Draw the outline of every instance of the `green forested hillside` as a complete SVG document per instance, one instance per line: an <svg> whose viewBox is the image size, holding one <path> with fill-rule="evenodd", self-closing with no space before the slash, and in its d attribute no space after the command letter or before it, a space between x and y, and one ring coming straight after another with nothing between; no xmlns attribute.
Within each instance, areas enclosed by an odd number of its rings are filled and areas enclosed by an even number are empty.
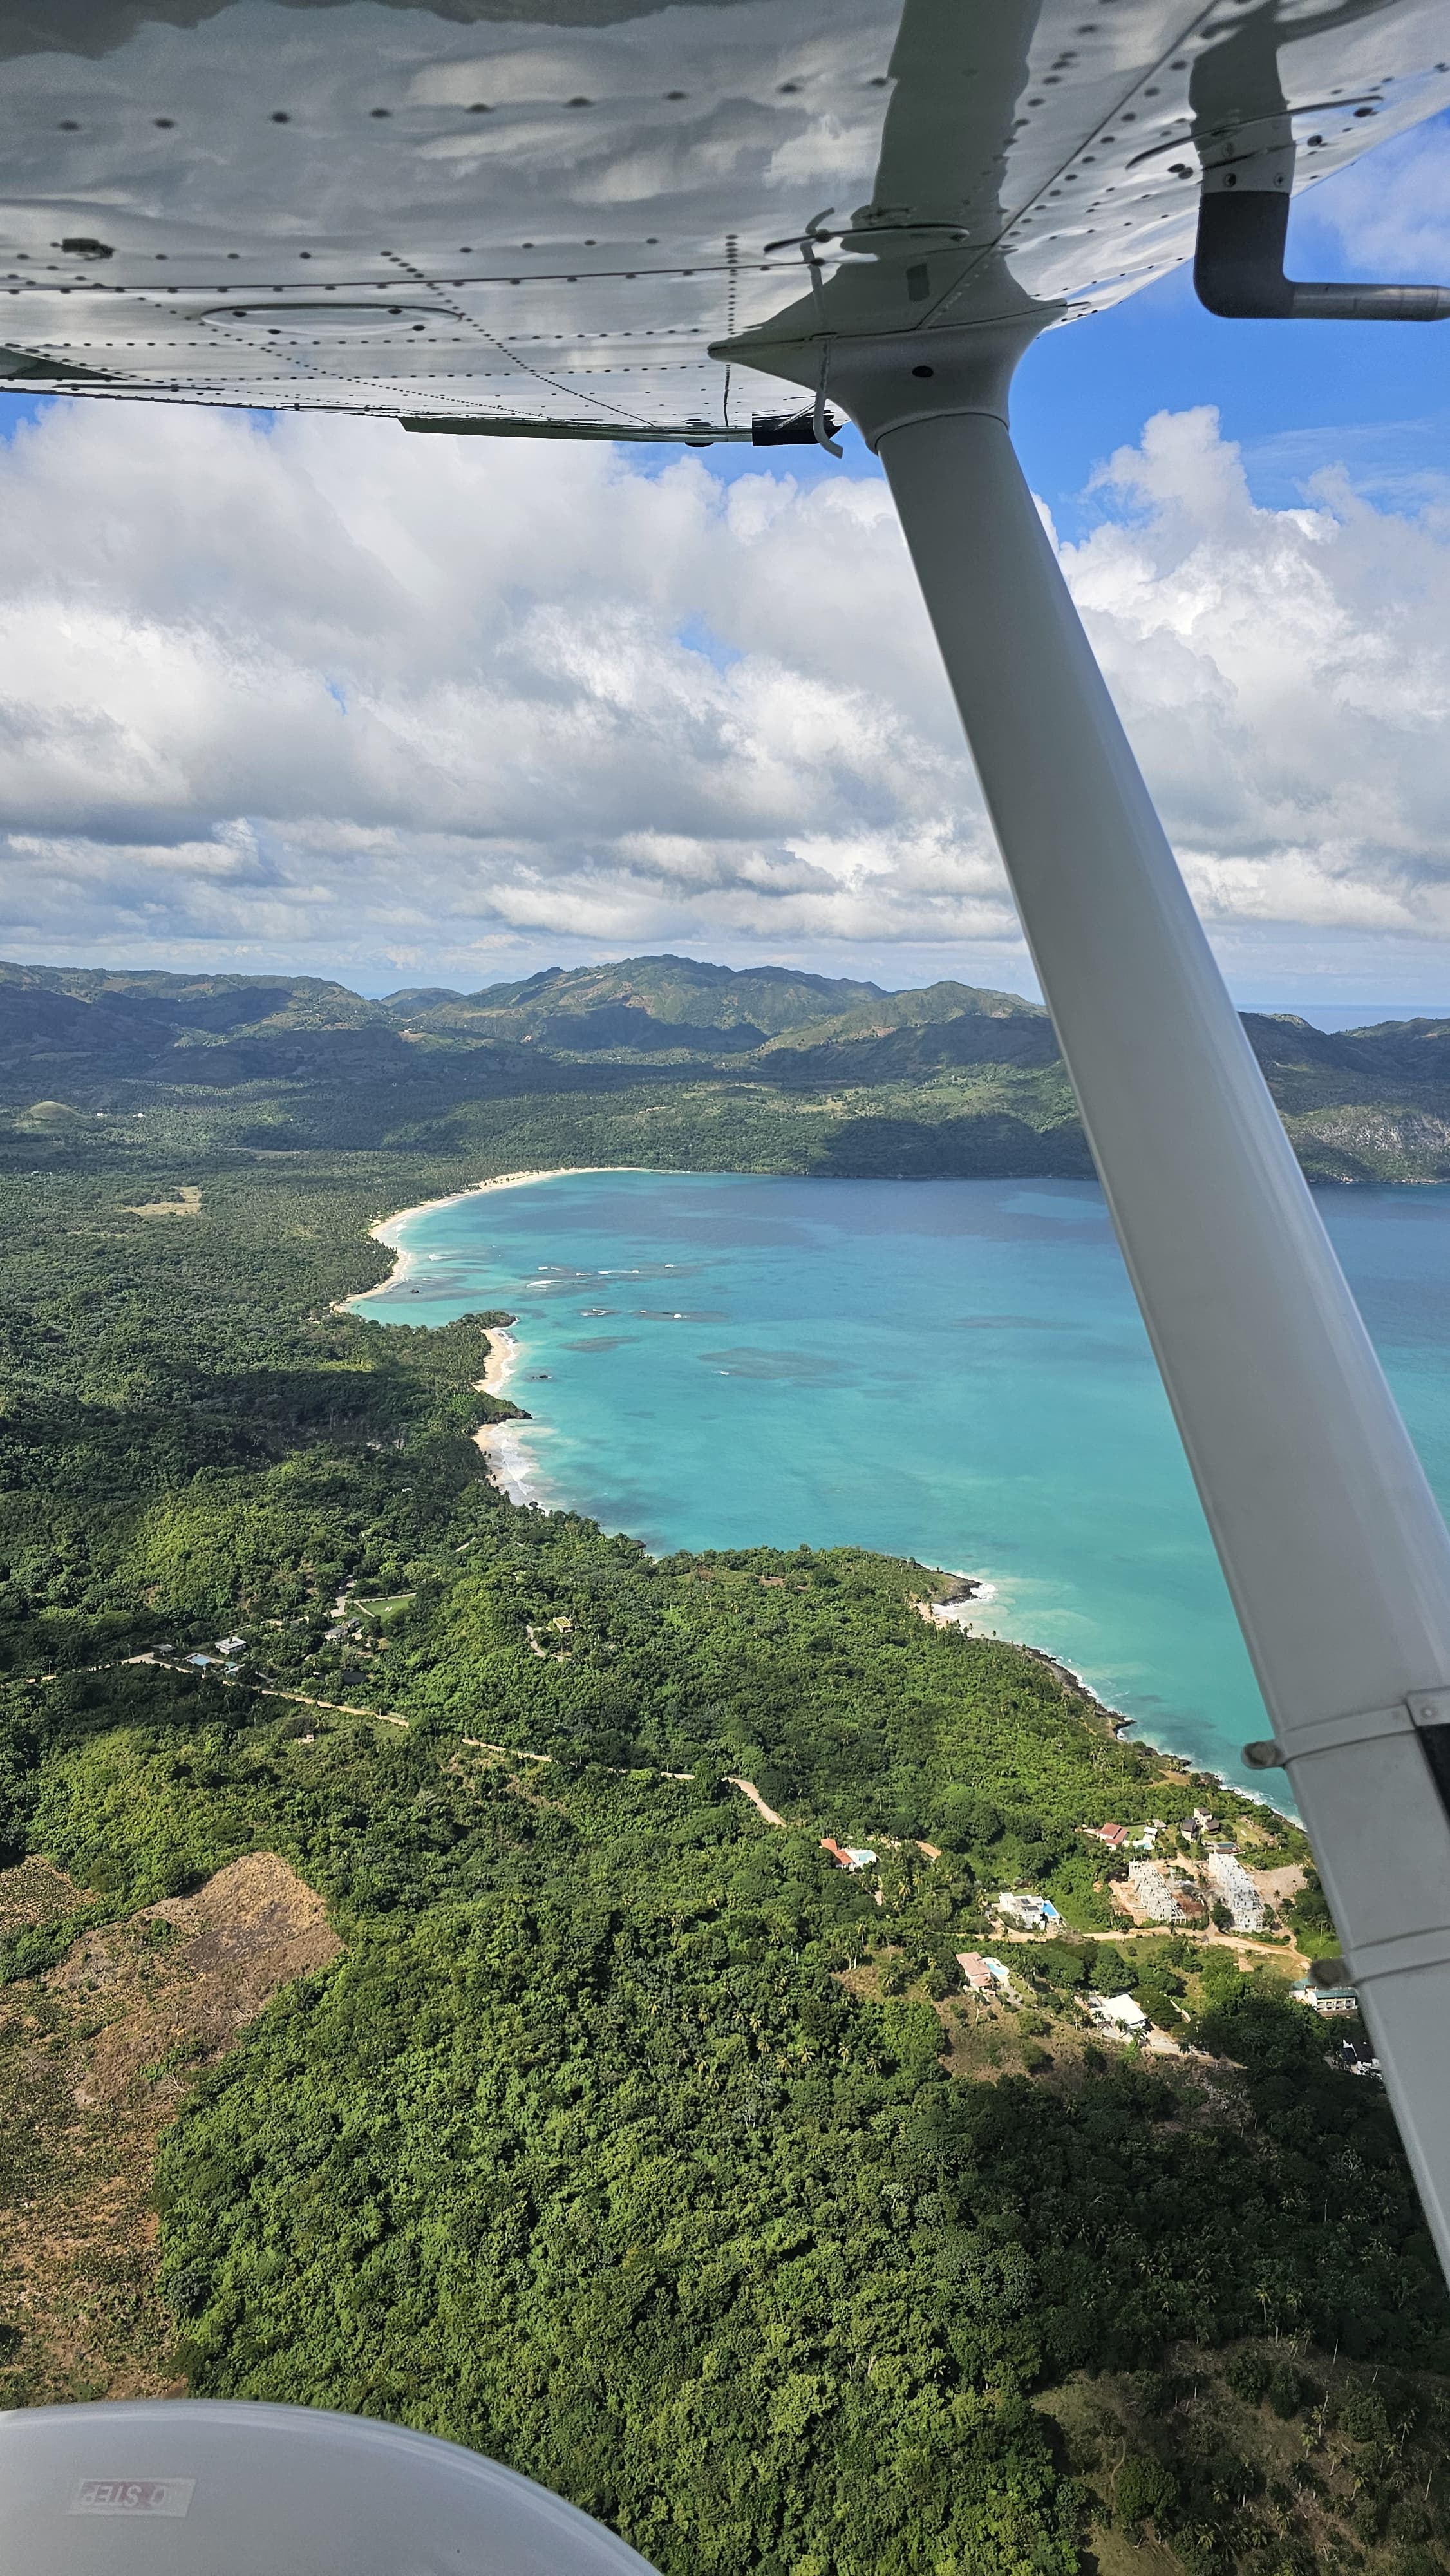
<svg viewBox="0 0 1450 2576"><path fill-rule="evenodd" d="M1018 2576L1020 2571L1443 2570L1450 2313L1382 2095L1332 2063L1333 2040L1285 1994L1272 1943L1253 1968L1177 1934L1135 1945L1116 1928L1084 1822L1184 1816L1210 1786L1115 1738L1096 1708L1038 1656L926 1625L927 1570L842 1549L651 1560L632 1538L504 1501L473 1442L488 1317L429 1332L364 1323L334 1306L385 1268L369 1219L480 1174L474 1153L259 1148L239 1135L236 1108L156 1096L144 1115L14 1127L0 1145L0 1631L6 1988L0 2012L0 2386L11 2403L170 2385L371 2410L477 2443L603 2513L666 2571ZM343 1956L289 1985L224 2048L141 2056L85 2167L105 2212L104 2136L160 2133L157 2246L138 2224L56 2308L34 2212L62 2210L76 2067L108 2007L84 1964L103 1923L132 1919L141 1980L170 1937L163 1907L247 1853L276 1853L324 1898ZM962 1993L954 1954L987 1938L986 1897L1018 1880L1055 1893L1066 1932L1012 1958L1018 2003L984 2008ZM1198 2035L1202 2056L1140 2061L1097 2046L1077 1996L1134 1979L1163 2022ZM495 1167L540 1155L545 1110L493 1102ZM820 1849L826 1832L877 1848L882 1901ZM1298 1833L1213 1783L1214 1802L1293 1857ZM225 1686L183 1659L232 1633L247 1651ZM555 1109L560 1160L589 1160L568 1094Z"/></svg>
<svg viewBox="0 0 1450 2576"><path fill-rule="evenodd" d="M490 1155L507 1139L532 1160L578 1159L880 1176L1090 1174L1090 1162L1046 1013L1017 996L945 983L907 994L775 967L738 971L665 956L543 974L469 995L421 987L369 1002L323 979L0 966L0 1130L55 1138L149 1121L150 1135L281 1152L317 1147ZM1245 1025L1307 1171L1321 1181L1424 1180L1450 1176L1450 1021L1417 1021L1326 1036L1296 1018L1247 1015Z"/></svg>

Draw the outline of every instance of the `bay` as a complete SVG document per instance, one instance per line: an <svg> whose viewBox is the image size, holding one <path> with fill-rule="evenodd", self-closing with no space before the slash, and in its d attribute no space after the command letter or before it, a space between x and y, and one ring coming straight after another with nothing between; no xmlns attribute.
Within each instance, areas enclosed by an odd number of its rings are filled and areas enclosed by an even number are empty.
<svg viewBox="0 0 1450 2576"><path fill-rule="evenodd" d="M516 1357L507 1392L533 1416L498 1451L512 1490L634 1533L655 1550L856 1543L980 1577L989 1585L972 1625L1052 1652L1152 1740L1248 1784L1238 1748L1267 1729L1264 1714L1098 1188L1089 1182L849 1181L614 1171L561 1174L412 1210L382 1230L403 1256L392 1282L356 1304L379 1322L438 1323L480 1307L514 1312ZM1321 1208L1442 1505L1450 1495L1450 1186L1320 1194Z"/></svg>

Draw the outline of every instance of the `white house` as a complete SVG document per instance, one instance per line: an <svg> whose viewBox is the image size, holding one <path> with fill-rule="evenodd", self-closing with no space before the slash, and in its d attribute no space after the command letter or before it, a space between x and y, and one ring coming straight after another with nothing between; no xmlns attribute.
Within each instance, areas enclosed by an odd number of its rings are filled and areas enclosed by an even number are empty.
<svg viewBox="0 0 1450 2576"><path fill-rule="evenodd" d="M996 1901L996 1908L1005 1918L1027 1929L1040 1930L1046 1925L1059 1923L1062 1919L1059 1910L1048 1900L1039 1894L1028 1892L1000 1891Z"/></svg>
<svg viewBox="0 0 1450 2576"><path fill-rule="evenodd" d="M1114 2027L1131 2036L1145 2031L1149 2026L1148 2017L1127 1992L1112 1996L1088 1995L1089 2009L1099 2023Z"/></svg>
<svg viewBox="0 0 1450 2576"><path fill-rule="evenodd" d="M1358 2012L1357 1990L1351 1985L1321 1986L1310 1979L1293 1984L1289 1990L1291 1999L1299 2001L1320 2014L1334 2017Z"/></svg>

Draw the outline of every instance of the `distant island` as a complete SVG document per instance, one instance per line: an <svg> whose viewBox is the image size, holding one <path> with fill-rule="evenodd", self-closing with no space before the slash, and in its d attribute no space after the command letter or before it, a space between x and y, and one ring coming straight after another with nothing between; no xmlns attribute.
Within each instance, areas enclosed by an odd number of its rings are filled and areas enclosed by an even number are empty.
<svg viewBox="0 0 1450 2576"><path fill-rule="evenodd" d="M63 1152L81 1129L164 1114L243 1154L311 1151L324 1142L361 1151L470 1155L485 1167L610 1163L863 1177L1090 1177L1091 1163L1046 1011L1014 994L945 982L907 993L771 965L737 970L666 955L538 974L469 994L422 986L370 1001L325 978L190 974L0 964L0 1130ZM1322 1183L1426 1182L1450 1177L1450 1019L1416 1019L1326 1035L1293 1015L1244 1014L1244 1024L1306 1173Z"/></svg>

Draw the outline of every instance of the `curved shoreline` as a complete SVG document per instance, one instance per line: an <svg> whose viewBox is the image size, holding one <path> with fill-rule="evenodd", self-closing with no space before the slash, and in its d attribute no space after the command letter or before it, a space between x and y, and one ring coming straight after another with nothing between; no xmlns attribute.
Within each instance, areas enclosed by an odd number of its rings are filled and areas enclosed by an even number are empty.
<svg viewBox="0 0 1450 2576"><path fill-rule="evenodd" d="M548 1510L574 1508L539 1488L537 1461L528 1453L533 1439L548 1437L550 1426L528 1415L481 1425L472 1437L487 1462L490 1478L512 1503ZM985 1622L978 1632L1016 1645L1056 1671L1090 1702L1109 1737L1123 1743L1131 1731L1136 1742L1172 1763L1194 1769L1206 1768L1199 1758L1153 1739L1145 1730L1145 1722L1112 1705L1084 1674L1054 1650ZM604 1165L551 1167L500 1174L377 1219L368 1231L374 1241L388 1242L391 1230L426 1212L458 1204L492 1190L521 1187L553 1179L628 1172L669 1178L675 1167ZM478 1390L499 1396L526 1355L517 1337L517 1317L511 1315L507 1325L489 1328L489 1354ZM409 1278L414 1262L406 1246L391 1242L395 1265L385 1280L340 1302L337 1311L348 1311ZM1228 1786L1271 1808L1277 1805L1264 1789L1234 1780L1226 1770L1211 1765L1212 1773ZM969 1577L982 1608L999 1595L999 1586L989 1577ZM970 1635L970 1601L959 1605L969 1616L942 1622ZM1292 1806L1277 1811L1294 1815Z"/></svg>
<svg viewBox="0 0 1450 2576"><path fill-rule="evenodd" d="M486 1461L490 1480L512 1501L523 1505L541 1501L530 1489L526 1475L530 1462L523 1445L527 1432L541 1428L527 1415L482 1423L471 1436ZM488 1354L482 1378L475 1382L476 1390L497 1397L506 1397L507 1384L525 1356L512 1328L517 1319L512 1317L508 1325L488 1327Z"/></svg>
<svg viewBox="0 0 1450 2576"><path fill-rule="evenodd" d="M352 1311L384 1291L407 1282L417 1264L408 1246L391 1239L392 1233L417 1216L499 1190L516 1188L553 1179L621 1171L653 1172L657 1166L546 1166L489 1176L479 1182L409 1206L374 1221L368 1230L371 1239L388 1245L395 1258L387 1278L337 1304L336 1312ZM552 1507L531 1485L527 1439L548 1429L528 1416L481 1424L472 1438L488 1463L490 1479L516 1504ZM517 1338L515 1316L507 1326L490 1327L484 1375L476 1384L478 1391L500 1397L525 1355Z"/></svg>
<svg viewBox="0 0 1450 2576"><path fill-rule="evenodd" d="M494 1191L529 1185L556 1178L580 1177L618 1171L653 1172L661 1167L608 1165L546 1167L497 1175L377 1219L368 1228L369 1239L386 1244L394 1256L393 1267L384 1279L350 1297L337 1301L333 1311L346 1312L411 1277L412 1259L407 1247L390 1241L388 1229L399 1227L414 1217Z"/></svg>

